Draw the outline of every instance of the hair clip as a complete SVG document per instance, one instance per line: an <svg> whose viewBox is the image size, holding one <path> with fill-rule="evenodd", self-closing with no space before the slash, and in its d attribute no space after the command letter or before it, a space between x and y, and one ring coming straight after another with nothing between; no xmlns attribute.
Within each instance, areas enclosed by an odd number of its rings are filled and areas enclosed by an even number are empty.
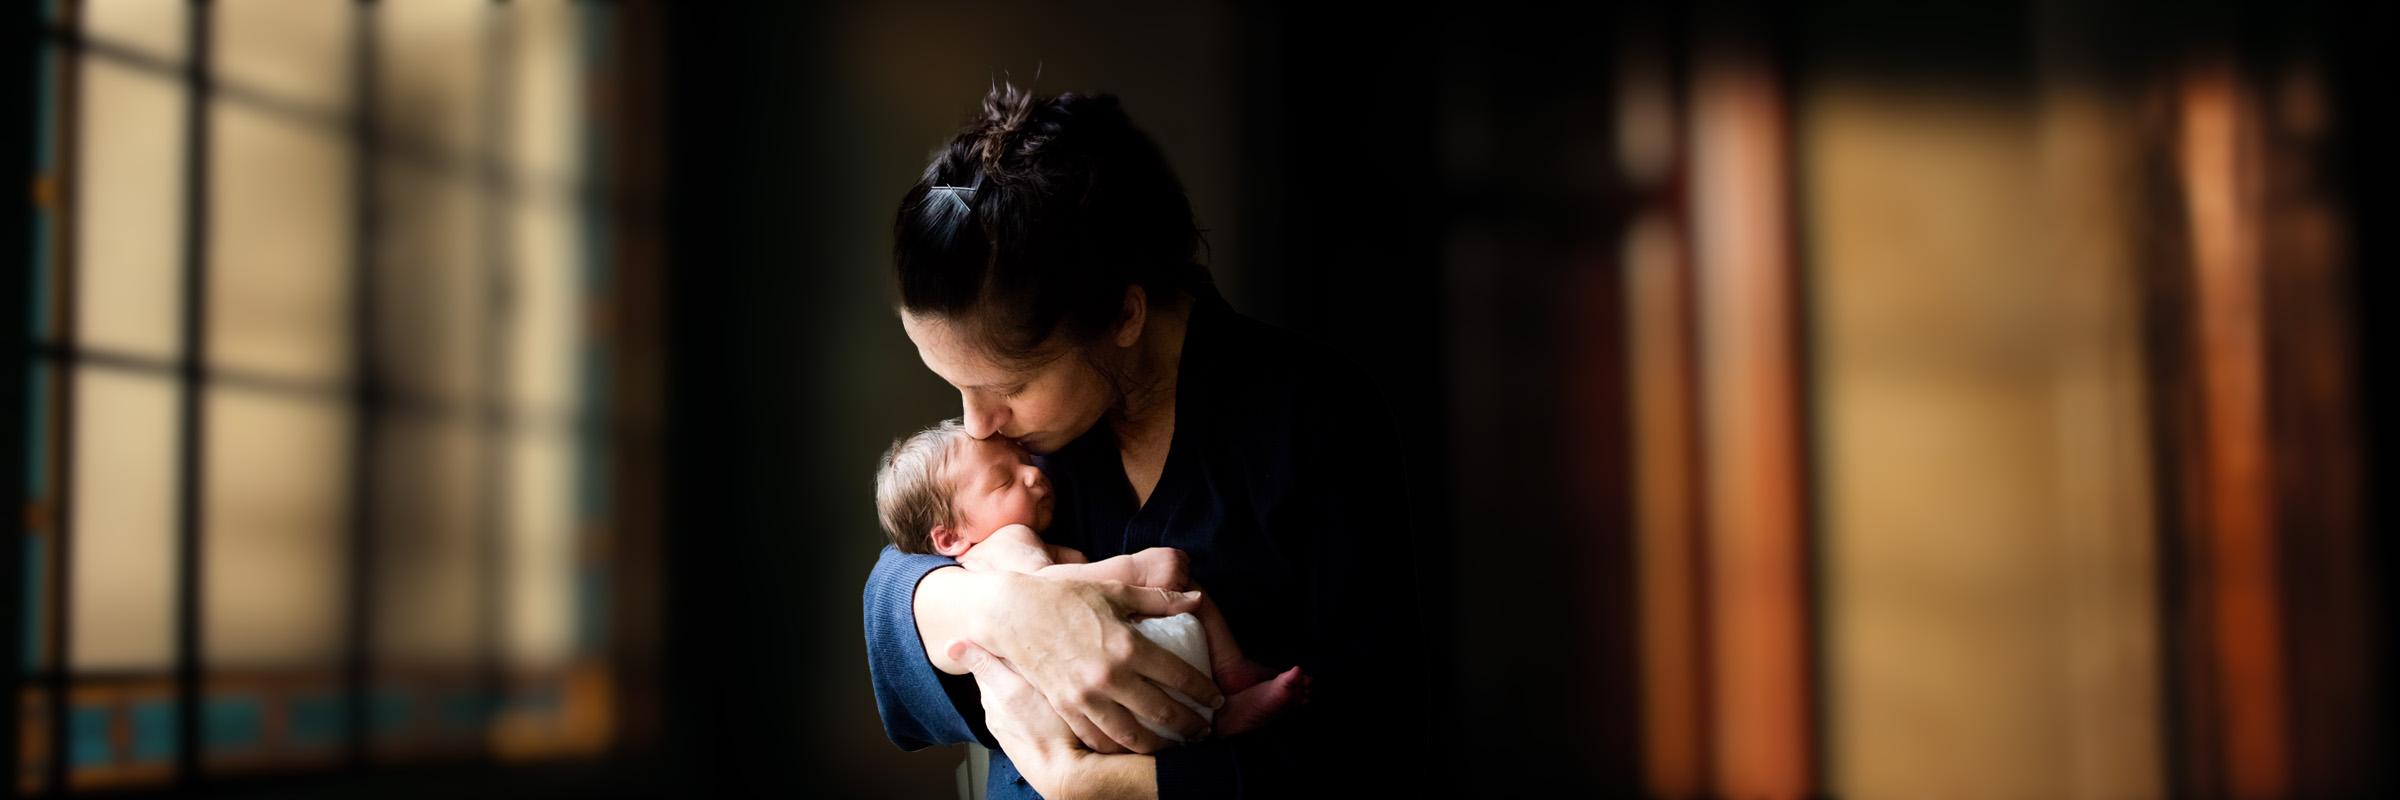
<svg viewBox="0 0 2400 800"><path fill-rule="evenodd" d="M945 197L949 198L949 205L955 208L958 214L972 214L971 200L974 196L975 188L970 186L936 185L928 190L928 201L932 194L940 193Z"/></svg>

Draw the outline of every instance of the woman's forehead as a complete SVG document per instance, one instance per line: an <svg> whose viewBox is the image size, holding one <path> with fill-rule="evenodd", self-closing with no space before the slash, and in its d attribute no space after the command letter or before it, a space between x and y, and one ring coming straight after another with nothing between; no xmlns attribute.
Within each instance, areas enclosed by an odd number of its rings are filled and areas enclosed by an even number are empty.
<svg viewBox="0 0 2400 800"><path fill-rule="evenodd" d="M955 450L949 461L952 469L963 474L992 468L996 464L1018 463L1022 458L1014 446L996 437L984 440L961 437L953 446Z"/></svg>
<svg viewBox="0 0 2400 800"><path fill-rule="evenodd" d="M966 327L946 317L919 315L903 312L904 327L928 368L950 383L961 386L991 385L1009 380L1011 372L993 360L968 333Z"/></svg>
<svg viewBox="0 0 2400 800"><path fill-rule="evenodd" d="M1054 333L1045 349L1047 353L1030 363L1004 362L993 357L970 325L950 316L915 314L903 311L903 324L928 368L947 381L960 387L995 387L1010 384L1040 373L1066 354L1059 335Z"/></svg>

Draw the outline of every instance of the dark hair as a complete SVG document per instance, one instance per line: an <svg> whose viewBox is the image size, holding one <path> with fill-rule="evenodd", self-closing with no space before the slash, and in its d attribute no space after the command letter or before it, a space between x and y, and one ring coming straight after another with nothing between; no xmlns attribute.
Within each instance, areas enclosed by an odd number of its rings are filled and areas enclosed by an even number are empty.
<svg viewBox="0 0 2400 800"><path fill-rule="evenodd" d="M1113 95L1065 93L1043 97L1002 82L984 96L981 114L937 151L920 179L900 201L894 232L894 257L903 309L969 322L994 357L1012 361L1033 360L1052 333L1061 330L1079 344L1096 340L1119 318L1126 287L1140 285L1153 300L1177 291L1210 292L1208 271L1194 257L1204 243L1181 184L1156 144L1132 123Z"/></svg>

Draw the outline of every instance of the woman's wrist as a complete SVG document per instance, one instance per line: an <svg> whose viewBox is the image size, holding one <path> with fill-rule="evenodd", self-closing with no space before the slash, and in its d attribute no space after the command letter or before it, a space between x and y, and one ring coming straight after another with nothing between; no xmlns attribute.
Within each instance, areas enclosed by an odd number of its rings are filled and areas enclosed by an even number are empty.
<svg viewBox="0 0 2400 800"><path fill-rule="evenodd" d="M1078 749L1060 759L1054 773L1057 792L1043 791L1044 796L1061 800L1072 798L1156 798L1156 760L1154 756L1133 754L1106 755Z"/></svg>

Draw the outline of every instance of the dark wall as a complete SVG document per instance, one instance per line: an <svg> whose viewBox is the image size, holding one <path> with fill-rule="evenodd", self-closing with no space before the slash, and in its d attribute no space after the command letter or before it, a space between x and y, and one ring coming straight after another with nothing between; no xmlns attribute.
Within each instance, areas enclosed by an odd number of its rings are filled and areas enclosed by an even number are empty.
<svg viewBox="0 0 2400 800"><path fill-rule="evenodd" d="M857 594L873 553L865 468L899 419L919 424L956 411L956 396L919 368L888 316L888 213L932 146L972 109L988 76L1007 68L1023 83L1039 62L1041 89L1116 91L1182 171L1211 233L1213 267L1238 309L1328 340L1371 371L1411 447L1407 471L1424 525L1408 535L1419 554L1424 640L1395 645L1433 661L1438 681L1416 704L1471 778L1432 770L1425 784L1530 791L1556 778L1589 787L1634 787L1629 655L1595 646L1624 628L1621 501L1566 492L1570 453L1561 431L1574 416L1605 427L1614 407L1575 407L1565 387L1579 375L1613 375L1613 347L1560 348L1567 331L1607 329L1614 298L1599 244L1609 240L1604 53L1593 45L1608 20L1581 17L1533 27L1456 12L1399 15L1285 11L1265 4L1202 7L1197 24L1157 26L1066 2L1026 23L1043 47L990 44L995 61L960 65L964 74L855 75L855 60L958 63L948 20L921 21L924 54L856 54L857 37L886 35L850 16L776 8L735 20L712 14L678 14L671 36L672 507L669 512L671 732L686 786L901 792L942 791L955 753L897 754L874 724L857 621ZM1164 53L1188 53L1216 78L1156 79L1103 44L1129 35ZM917 81L932 81L953 109L934 126L906 107ZM856 382L875 385L887 409L860 410ZM870 187L838 199L816 188L832 182ZM1226 126L1227 148L1190 127ZM1533 745L1572 742L1572 757Z"/></svg>
<svg viewBox="0 0 2400 800"><path fill-rule="evenodd" d="M813 537L829 536L811 512L858 483L855 472L799 457L792 444L810 431L843 424L829 417L811 378L827 369L809 345L840 333L825 326L834 296L817 290L823 278L824 194L803 190L826 157L826 132L803 104L779 101L820 89L827 71L815 43L824 21L799 4L756 4L738 15L678 8L667 20L667 129L668 489L662 533L666 558L666 743L672 785L694 796L756 791L858 794L867 787L828 787L817 780L837 766L819 755L834 751L836 733L818 725L809 687L839 682L866 693L863 657L836 661L806 651L811 606L842 595L825 584L831 572L811 563ZM842 736L880 735L876 730L854 730Z"/></svg>

